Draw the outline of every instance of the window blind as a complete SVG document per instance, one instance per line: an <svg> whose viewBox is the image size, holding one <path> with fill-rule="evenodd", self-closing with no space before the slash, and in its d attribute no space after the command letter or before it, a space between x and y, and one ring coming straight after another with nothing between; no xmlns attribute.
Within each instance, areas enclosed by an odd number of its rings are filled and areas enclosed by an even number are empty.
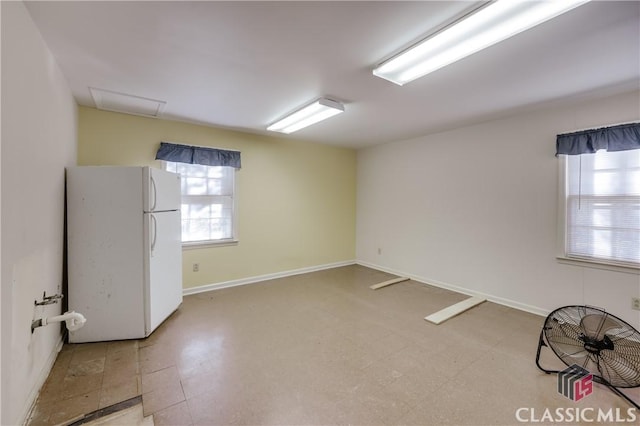
<svg viewBox="0 0 640 426"><path fill-rule="evenodd" d="M181 188L182 198L181 209L182 231L182 241L186 243L203 242L216 242L234 239L234 168L222 166L209 166L176 162L164 162L165 170L181 174Z"/></svg>
<svg viewBox="0 0 640 426"><path fill-rule="evenodd" d="M566 198L566 255L575 257L599 259L640 265L640 149L626 151L610 152L601 150L594 154L564 156L567 165Z"/></svg>

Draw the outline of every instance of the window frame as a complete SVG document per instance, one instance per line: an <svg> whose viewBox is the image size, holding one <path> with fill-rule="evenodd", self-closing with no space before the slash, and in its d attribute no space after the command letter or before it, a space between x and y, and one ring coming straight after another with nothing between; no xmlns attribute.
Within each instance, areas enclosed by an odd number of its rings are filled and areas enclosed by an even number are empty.
<svg viewBox="0 0 640 426"><path fill-rule="evenodd" d="M557 217L557 249L556 258L559 263L587 267L631 274L640 275L640 265L601 258L587 257L572 255L567 254L567 228L568 200L567 196L568 190L568 155L560 155L558 158L558 194L557 202L558 208Z"/></svg>
<svg viewBox="0 0 640 426"><path fill-rule="evenodd" d="M231 207L232 214L231 215L232 224L231 229L232 236L229 238L207 240L191 241L181 241L183 250L187 250L194 249L214 247L233 246L239 243L237 223L237 196L236 173L236 169L228 166L211 166L203 165L207 167L228 167L232 169L232 191L233 191ZM160 160L163 170L168 171L169 164L174 162L164 160ZM181 190L181 204L184 196ZM196 197L198 196L189 195L186 197ZM206 197L211 195L206 195Z"/></svg>

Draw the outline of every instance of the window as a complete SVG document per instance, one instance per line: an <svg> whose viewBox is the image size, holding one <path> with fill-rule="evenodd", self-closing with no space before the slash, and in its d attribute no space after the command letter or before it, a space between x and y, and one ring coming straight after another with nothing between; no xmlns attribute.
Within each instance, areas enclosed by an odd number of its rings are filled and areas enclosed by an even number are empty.
<svg viewBox="0 0 640 426"><path fill-rule="evenodd" d="M617 263L628 266L640 267L640 149L623 151L611 152L600 150L592 154L570 155L562 156L561 161L564 161L565 219L565 257L576 258L608 263Z"/></svg>
<svg viewBox="0 0 640 426"><path fill-rule="evenodd" d="M233 242L235 238L234 223L234 187L235 168L224 166L211 166L164 161L165 170L181 174L182 205L181 209L182 227L182 241L188 245Z"/></svg>

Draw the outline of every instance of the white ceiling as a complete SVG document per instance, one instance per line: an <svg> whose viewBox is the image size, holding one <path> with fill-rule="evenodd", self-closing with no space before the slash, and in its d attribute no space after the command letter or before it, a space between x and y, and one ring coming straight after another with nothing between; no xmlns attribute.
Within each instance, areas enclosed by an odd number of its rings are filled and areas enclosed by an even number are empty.
<svg viewBox="0 0 640 426"><path fill-rule="evenodd" d="M285 137L356 148L419 136L503 116L549 103L631 90L640 86L640 2L594 1L528 31L401 87L372 75L371 70L377 64L475 6L475 2L433 1L411 2L388 1L366 2L63 2L27 2L27 7L64 73L79 105L95 106L88 87L99 88L167 102L161 117L266 134L267 125L294 109L318 97L328 96L345 102L345 113Z"/></svg>

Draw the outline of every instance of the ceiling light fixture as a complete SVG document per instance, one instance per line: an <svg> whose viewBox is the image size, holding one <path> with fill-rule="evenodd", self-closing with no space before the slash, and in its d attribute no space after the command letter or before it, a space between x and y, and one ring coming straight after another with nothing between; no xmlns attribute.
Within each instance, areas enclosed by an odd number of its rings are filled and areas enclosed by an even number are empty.
<svg viewBox="0 0 640 426"><path fill-rule="evenodd" d="M344 112L344 106L339 102L324 98L319 98L313 102L270 125L267 130L288 134L296 131L338 114Z"/></svg>
<svg viewBox="0 0 640 426"><path fill-rule="evenodd" d="M543 1L521 0L497 0L479 8L474 12L385 62L373 70L373 74L397 84L402 85L452 63L533 27L585 3L590 0L547 0Z"/></svg>

